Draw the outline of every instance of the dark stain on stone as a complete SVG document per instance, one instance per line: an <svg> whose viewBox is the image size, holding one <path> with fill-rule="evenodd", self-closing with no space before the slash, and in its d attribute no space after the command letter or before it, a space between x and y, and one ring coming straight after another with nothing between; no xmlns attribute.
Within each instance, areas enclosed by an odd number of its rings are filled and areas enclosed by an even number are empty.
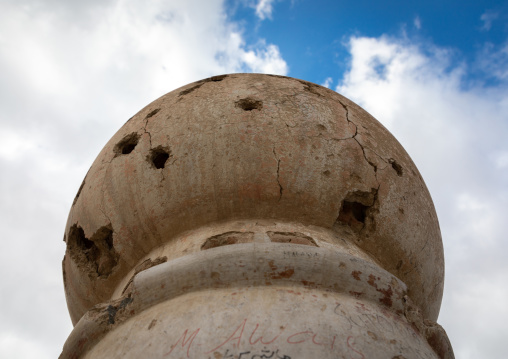
<svg viewBox="0 0 508 359"><path fill-rule="evenodd" d="M108 314L108 323L111 324L115 324L115 320L117 312L123 309L134 300L130 297L125 297L117 306L113 305L109 305L106 309L106 310Z"/></svg>
<svg viewBox="0 0 508 359"><path fill-rule="evenodd" d="M349 293L357 299L361 297L364 293L363 292L349 291Z"/></svg>
<svg viewBox="0 0 508 359"><path fill-rule="evenodd" d="M271 279L280 279L284 278L286 279L292 277L292 276L294 273L294 269L292 268L287 268L283 271L275 273L271 273L270 276Z"/></svg>
<svg viewBox="0 0 508 359"><path fill-rule="evenodd" d="M384 295L383 297L379 299L380 302L388 307L391 307L392 305L392 298L393 292L391 286L390 287L389 285L387 289L376 289L376 290Z"/></svg>
<svg viewBox="0 0 508 359"><path fill-rule="evenodd" d="M150 330L156 325L157 321L157 319L153 319L149 325L148 328L148 330Z"/></svg>
<svg viewBox="0 0 508 359"><path fill-rule="evenodd" d="M376 279L376 277L374 275L370 274L367 283L377 289L377 284L375 283Z"/></svg>
<svg viewBox="0 0 508 359"><path fill-rule="evenodd" d="M307 280L301 280L301 283L305 286L310 287L314 287L316 286L315 282L305 281Z"/></svg>

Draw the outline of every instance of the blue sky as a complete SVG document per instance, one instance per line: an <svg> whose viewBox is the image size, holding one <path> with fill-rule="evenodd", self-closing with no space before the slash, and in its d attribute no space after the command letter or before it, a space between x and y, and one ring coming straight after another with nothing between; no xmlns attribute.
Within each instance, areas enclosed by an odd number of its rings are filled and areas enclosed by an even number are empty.
<svg viewBox="0 0 508 359"><path fill-rule="evenodd" d="M90 165L110 137L134 114L158 97L192 81L219 74L237 72L259 72L286 75L325 85L358 103L385 125L403 145L421 172L433 198L442 230L446 264L445 291L439 321L449 334L457 358L506 358L508 279L508 220L508 3L500 1L413 1L207 0L167 1L161 0L0 0L0 221L2 250L0 258L0 283L0 358L56 358L72 328L65 301L60 264L65 251L63 232L71 203Z"/></svg>
<svg viewBox="0 0 508 359"><path fill-rule="evenodd" d="M289 65L291 76L308 79L313 82L320 83L327 77L339 79L348 66L350 58L347 48L348 39L352 36L376 37L382 34L406 39L410 42L417 42L423 45L441 47L453 52L453 63L466 62L470 68L467 79L485 81L488 85L494 78L477 68L476 62L486 47L499 48L505 43L508 30L508 4L497 1L428 1L424 2L404 1L388 1L384 2L366 1L315 1L295 0L295 1L271 1L271 10L263 20L248 6L237 6L233 0L229 2L229 16L245 28L245 39L249 42L255 42L257 38L264 38L267 42L277 44L283 57Z"/></svg>

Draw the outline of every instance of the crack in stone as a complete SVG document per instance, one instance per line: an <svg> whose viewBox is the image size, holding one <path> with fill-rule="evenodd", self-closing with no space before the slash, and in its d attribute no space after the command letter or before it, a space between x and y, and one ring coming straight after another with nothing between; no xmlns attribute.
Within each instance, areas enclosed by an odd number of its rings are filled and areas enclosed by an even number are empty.
<svg viewBox="0 0 508 359"><path fill-rule="evenodd" d="M150 149L152 148L152 144L151 133L146 129L148 124L148 121L149 117L146 117L145 120L145 124L143 128L144 133L148 134L149 137Z"/></svg>
<svg viewBox="0 0 508 359"><path fill-rule="evenodd" d="M280 195L279 196L279 201L281 200L283 193L283 188L280 182L279 172L280 170L280 157L279 159L276 153L275 148L274 146L273 151L273 153L275 158L277 162L277 181L279 188Z"/></svg>
<svg viewBox="0 0 508 359"><path fill-rule="evenodd" d="M145 135L146 133L149 137L150 149L151 151L153 148L151 133L150 131L147 131L147 127L149 119L150 118L154 115L150 116L145 117L145 123L143 129ZM164 171L160 171L162 179L159 181L159 185L160 184L165 181L165 176ZM173 165L176 161L177 160L176 158L168 165ZM171 153L171 151L169 148L169 153ZM174 156L170 155L170 158ZM158 111L153 114L155 115Z"/></svg>
<svg viewBox="0 0 508 359"><path fill-rule="evenodd" d="M425 249L429 241L430 237L427 237L427 239L422 247L419 252L420 253Z"/></svg>
<svg viewBox="0 0 508 359"><path fill-rule="evenodd" d="M376 180L378 184L378 190L379 188L379 181L377 176L377 172L378 168L374 163L369 160L366 154L364 146L363 146L357 138L358 132L358 127L354 122L349 119L349 112L348 108L345 104L340 101L339 102L346 112L346 119L348 123L352 123L355 127L355 133L351 138L355 140L358 144L362 150L362 151L364 158L369 165L374 169L374 173ZM377 156L384 162L386 162L383 158L374 151L371 151Z"/></svg>
<svg viewBox="0 0 508 359"><path fill-rule="evenodd" d="M100 205L99 209L101 212L103 214L110 224L111 224L111 220L102 207L104 206L104 196L101 202L101 207Z"/></svg>

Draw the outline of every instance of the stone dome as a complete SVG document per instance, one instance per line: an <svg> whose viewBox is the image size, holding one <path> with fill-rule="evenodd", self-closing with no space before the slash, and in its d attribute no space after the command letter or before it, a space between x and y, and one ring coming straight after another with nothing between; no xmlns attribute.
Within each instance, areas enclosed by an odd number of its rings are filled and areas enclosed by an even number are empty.
<svg viewBox="0 0 508 359"><path fill-rule="evenodd" d="M443 250L438 221L430 195L418 170L399 142L373 117L357 105L334 91L305 81L281 76L254 74L232 74L209 78L184 86L157 99L135 115L113 136L100 153L83 181L72 206L65 231L67 248L63 263L65 288L69 310L73 323L77 322L90 307L116 297L132 273L136 273L146 265L148 255L170 244L172 256L177 257L204 249L217 241L247 242L252 238L242 230L242 223L296 223L314 231L327 230L335 236L314 239L300 233L279 241L318 245L345 245L352 247L406 283L409 295L422 311L425 318L436 321L442 297L444 272ZM220 237L208 234L208 242L201 242L188 234L205 226L236 222L233 234ZM273 230L271 236L285 236Z"/></svg>

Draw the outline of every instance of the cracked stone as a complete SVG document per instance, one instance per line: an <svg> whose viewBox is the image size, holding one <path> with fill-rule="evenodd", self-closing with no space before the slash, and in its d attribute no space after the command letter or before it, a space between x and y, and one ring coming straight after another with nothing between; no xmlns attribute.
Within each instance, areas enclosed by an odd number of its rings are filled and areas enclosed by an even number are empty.
<svg viewBox="0 0 508 359"><path fill-rule="evenodd" d="M106 240L94 250L85 243L81 259L71 253L64 258L66 292L72 319L75 324L91 306L109 299L117 288L123 289L130 273L159 247L170 246L175 257L201 251L203 241L174 243L174 239L193 229L241 218L297 223L333 231L340 238L351 239L353 250L363 253L407 284L409 294L425 319L436 320L441 302L444 272L442 243L436 214L428 191L417 169L404 149L380 123L357 105L335 92L317 85L291 78L256 74L232 74L198 81L164 95L133 116L108 142L90 169L71 209L65 232L68 250L73 252L79 245L71 239L81 227L85 239L91 241L95 232L109 225L114 229L114 244L110 256L102 254L108 248ZM91 267L104 274L89 277Z"/></svg>

